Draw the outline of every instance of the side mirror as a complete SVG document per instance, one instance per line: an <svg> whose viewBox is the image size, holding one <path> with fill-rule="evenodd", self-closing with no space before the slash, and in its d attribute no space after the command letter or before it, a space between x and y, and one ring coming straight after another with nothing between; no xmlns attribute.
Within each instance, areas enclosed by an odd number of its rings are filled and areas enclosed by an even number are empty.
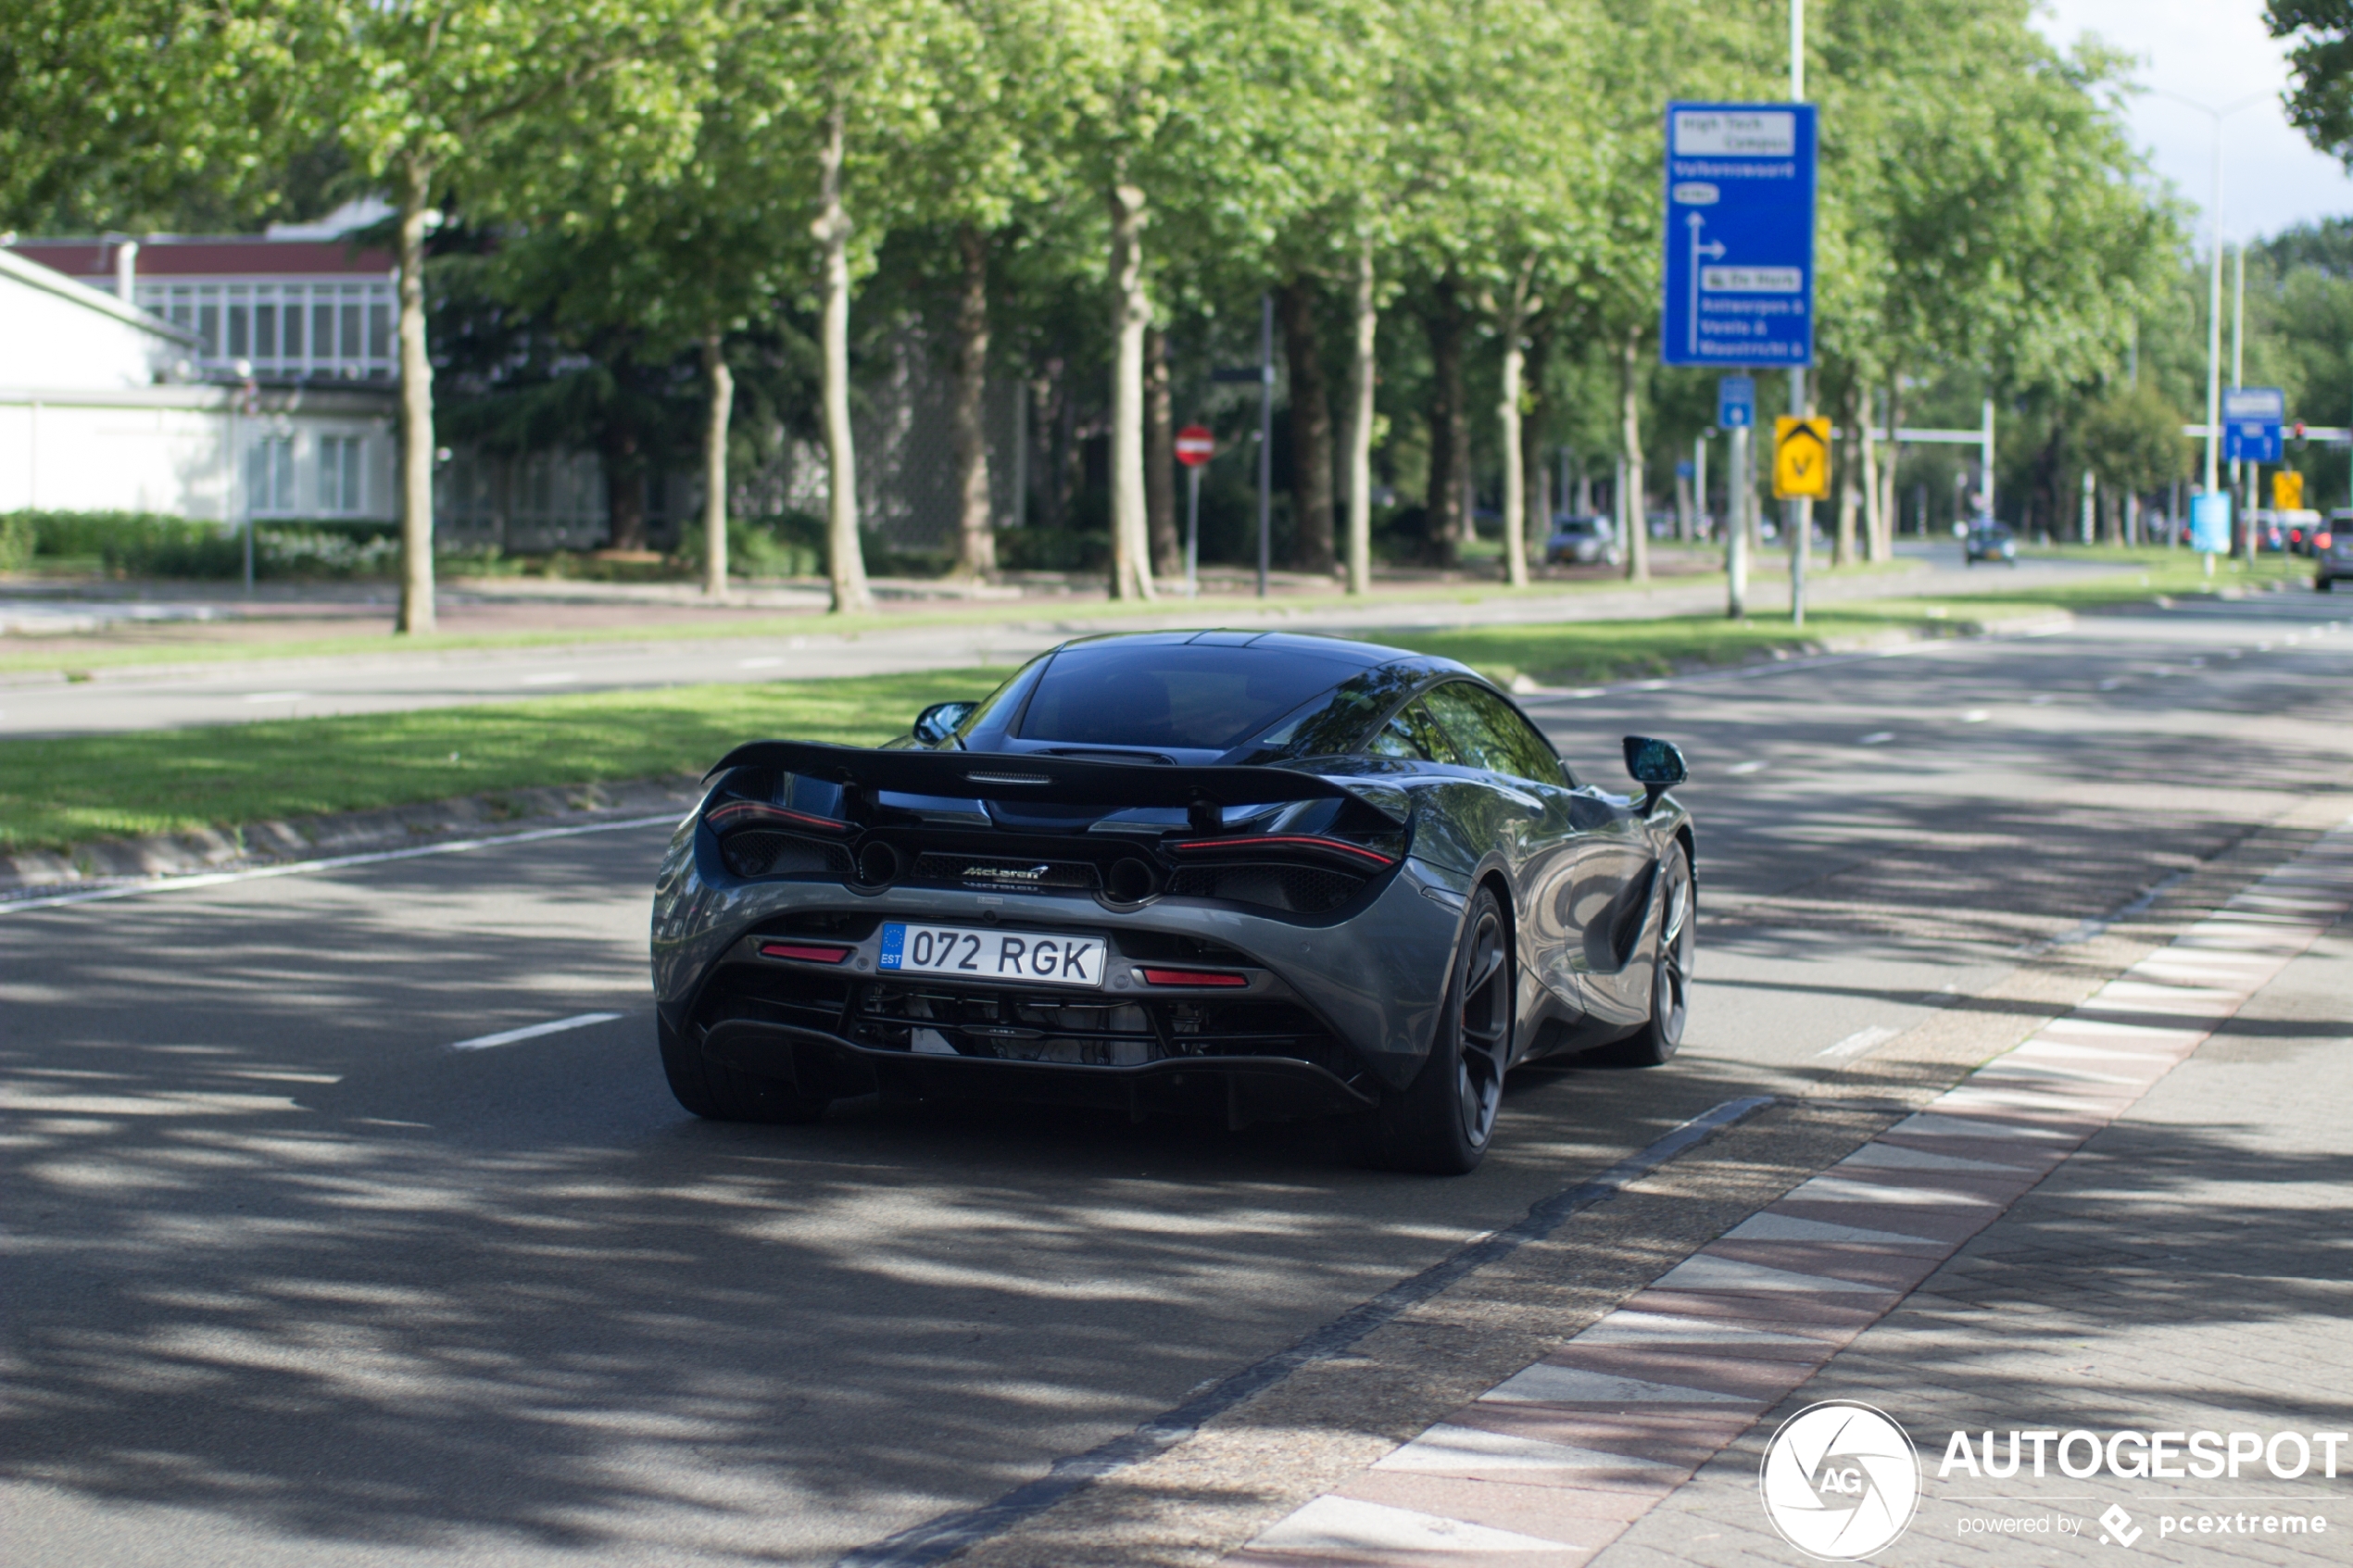
<svg viewBox="0 0 2353 1568"><path fill-rule="evenodd" d="M1647 737L1627 735L1623 742L1625 762L1629 774L1646 789L1645 810L1654 806L1666 789L1684 781L1689 775L1686 762L1679 748L1668 741Z"/></svg>
<svg viewBox="0 0 2353 1568"><path fill-rule="evenodd" d="M927 746L936 746L950 739L978 705L971 701L948 701L930 705L920 712L913 722L912 733L914 739Z"/></svg>

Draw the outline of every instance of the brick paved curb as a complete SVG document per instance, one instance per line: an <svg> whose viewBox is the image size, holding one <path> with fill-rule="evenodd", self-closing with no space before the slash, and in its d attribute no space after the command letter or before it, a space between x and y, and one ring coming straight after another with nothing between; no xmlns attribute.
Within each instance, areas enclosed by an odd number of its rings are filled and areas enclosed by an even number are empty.
<svg viewBox="0 0 2353 1568"><path fill-rule="evenodd" d="M1574 1338L1287 1516L1222 1561L1238 1568L1407 1568L1489 1560L1520 1568L1574 1568L1588 1562L1894 1308L1948 1258L2144 1095L2353 905L2353 822L2347 822L1967 1079L1681 1262Z"/></svg>

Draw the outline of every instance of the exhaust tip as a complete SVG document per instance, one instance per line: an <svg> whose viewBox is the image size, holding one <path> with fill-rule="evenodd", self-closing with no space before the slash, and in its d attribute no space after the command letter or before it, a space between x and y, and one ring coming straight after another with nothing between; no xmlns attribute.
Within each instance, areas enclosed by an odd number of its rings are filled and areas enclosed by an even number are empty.
<svg viewBox="0 0 2353 1568"><path fill-rule="evenodd" d="M857 863L860 881L869 885L882 885L896 880L901 870L901 859L895 847L886 842L875 841L867 844L860 850Z"/></svg>
<svg viewBox="0 0 2353 1568"><path fill-rule="evenodd" d="M1123 858L1113 864L1106 876L1105 895L1112 902L1126 904L1139 903L1151 895L1156 881L1152 869L1145 862L1136 858Z"/></svg>

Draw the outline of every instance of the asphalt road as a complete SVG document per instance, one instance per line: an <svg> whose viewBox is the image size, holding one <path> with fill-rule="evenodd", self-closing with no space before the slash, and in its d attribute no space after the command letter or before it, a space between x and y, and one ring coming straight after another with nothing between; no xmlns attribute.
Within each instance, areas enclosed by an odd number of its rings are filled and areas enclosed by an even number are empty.
<svg viewBox="0 0 2353 1568"><path fill-rule="evenodd" d="M411 709L524 698L558 693L649 688L702 682L752 682L1017 663L1065 638L1108 629L1101 620L1054 620L1051 604L1039 604L1039 619L874 630L851 637L826 632L814 615L807 633L671 643L596 641L587 633L578 646L398 653L301 661L248 660L152 671L98 671L94 681L0 682L0 739ZM1663 581L1647 589L1594 590L1466 606L1455 599L1302 609L1273 599L1265 607L1227 600L1118 623L1122 629L1225 624L1334 631L1628 618L1705 612L1722 608L1721 583ZM1902 546L1929 570L1905 577L1852 577L1816 583L1812 602L1946 593L1967 577L1957 546ZM2006 586L2062 582L2117 570L2072 562L2038 562L2008 570L1979 569ZM1787 601L1784 583L1760 574L1749 600L1757 614L1778 613Z"/></svg>
<svg viewBox="0 0 2353 1568"><path fill-rule="evenodd" d="M2353 771L2353 635L2316 596L2281 596L2086 621L2075 632L1623 689L1539 708L1571 759L1604 772L1628 730L1675 736L1692 756L1703 882L1702 977L1684 1055L1665 1071L1545 1068L1518 1074L1488 1165L1454 1181L1358 1173L1316 1129L1147 1123L1072 1112L844 1104L814 1129L704 1125L671 1103L655 1065L644 973L648 884L661 830L605 834L0 916L0 1093L9 1112L5 1507L12 1565L822 1562L940 1512L979 1503L1172 1405L1718 1102L1819 1085L1893 1032L1996 984L2035 945L2061 941ZM453 1043L599 1011L615 1020L474 1050Z"/></svg>

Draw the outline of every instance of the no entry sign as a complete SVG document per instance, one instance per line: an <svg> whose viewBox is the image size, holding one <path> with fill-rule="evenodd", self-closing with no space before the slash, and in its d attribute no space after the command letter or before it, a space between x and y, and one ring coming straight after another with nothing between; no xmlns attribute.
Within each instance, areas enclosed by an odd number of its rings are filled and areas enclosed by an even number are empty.
<svg viewBox="0 0 2353 1568"><path fill-rule="evenodd" d="M1207 463L1214 457L1215 444L1213 433L1205 426L1189 425L1177 432L1175 440L1175 455L1179 462L1189 467L1196 467Z"/></svg>

